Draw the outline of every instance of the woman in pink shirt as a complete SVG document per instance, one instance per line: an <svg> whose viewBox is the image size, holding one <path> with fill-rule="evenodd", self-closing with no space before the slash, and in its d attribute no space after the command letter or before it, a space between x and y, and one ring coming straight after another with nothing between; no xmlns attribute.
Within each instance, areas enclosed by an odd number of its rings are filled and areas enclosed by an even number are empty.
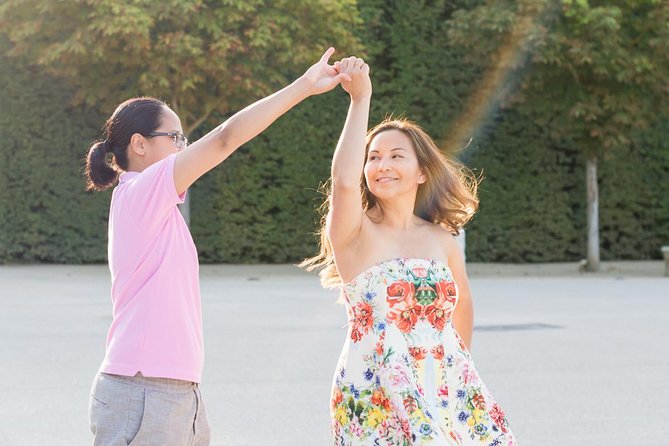
<svg viewBox="0 0 669 446"><path fill-rule="evenodd" d="M193 144L188 145L178 116L164 102L151 98L133 98L119 105L104 126L104 139L90 146L87 158L86 174L89 189L104 190L119 181L112 195L109 219L108 257L112 280L113 321L108 333L106 355L92 386L89 410L90 422L96 445L209 445L210 435L199 387L204 356L197 253L188 228L176 206L184 200L186 191L198 178L221 163L239 147L262 132L276 119L308 96L330 91L345 77L327 62L334 51L331 47L320 60L289 86L245 108Z"/></svg>

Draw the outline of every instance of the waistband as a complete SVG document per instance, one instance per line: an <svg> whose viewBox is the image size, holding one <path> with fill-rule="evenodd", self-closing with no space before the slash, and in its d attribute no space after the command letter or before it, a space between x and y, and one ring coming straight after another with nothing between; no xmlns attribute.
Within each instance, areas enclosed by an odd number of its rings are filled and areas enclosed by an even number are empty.
<svg viewBox="0 0 669 446"><path fill-rule="evenodd" d="M164 391L172 393L178 393L191 391L198 388L198 384L193 382L169 378L153 377L145 377L139 372L134 376L125 376L99 372L99 376L103 379L107 379L124 384L140 386L156 390Z"/></svg>

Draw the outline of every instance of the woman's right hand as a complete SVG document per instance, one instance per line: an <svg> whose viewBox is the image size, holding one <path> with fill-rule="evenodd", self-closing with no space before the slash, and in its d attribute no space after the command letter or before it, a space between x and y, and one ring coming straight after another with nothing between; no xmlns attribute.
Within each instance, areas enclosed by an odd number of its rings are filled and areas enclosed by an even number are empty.
<svg viewBox="0 0 669 446"><path fill-rule="evenodd" d="M349 57L335 63L335 69L341 74L347 74L351 80L342 79L341 84L344 90L349 93L352 101L356 101L370 98L372 93L372 87L369 75L369 66L365 63L363 59L355 57Z"/></svg>

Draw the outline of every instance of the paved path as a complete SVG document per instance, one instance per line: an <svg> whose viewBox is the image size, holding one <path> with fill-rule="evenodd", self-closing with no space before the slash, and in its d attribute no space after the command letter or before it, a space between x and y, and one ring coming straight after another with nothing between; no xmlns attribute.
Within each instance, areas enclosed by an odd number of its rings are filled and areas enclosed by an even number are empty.
<svg viewBox="0 0 669 446"><path fill-rule="evenodd" d="M669 278L661 277L661 262L607 265L605 275L578 275L573 264L529 267L472 264L470 271L476 309L476 326L473 353L481 375L505 409L521 446L669 445L669 426L663 416L669 396ZM203 266L202 281L206 352L203 389L215 445L330 445L328 406L330 381L345 334L345 311L336 302L336 293L322 290L315 277L289 266ZM87 417L88 389L102 357L110 315L108 270L103 266L0 266L0 437L3 445L90 445Z"/></svg>

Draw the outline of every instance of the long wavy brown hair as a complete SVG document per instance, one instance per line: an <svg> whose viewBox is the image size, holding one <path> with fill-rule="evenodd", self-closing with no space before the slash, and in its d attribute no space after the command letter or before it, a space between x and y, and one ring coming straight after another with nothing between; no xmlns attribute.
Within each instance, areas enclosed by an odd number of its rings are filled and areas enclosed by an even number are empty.
<svg viewBox="0 0 669 446"><path fill-rule="evenodd" d="M441 225L455 235L472 217L478 208L477 186L481 179L476 176L460 162L444 155L425 131L415 123L403 118L390 118L383 121L367 132L365 154L374 138L379 133L389 130L399 130L411 139L418 161L419 166L426 179L425 183L419 185L414 210L414 214L430 222ZM331 288L341 285L341 279L335 265L332 247L326 231L326 222L331 200L331 181L329 180L321 187L321 191L326 198L319 209L321 217L319 230L315 233L320 237L320 252L315 256L304 260L299 266L310 270L320 269L321 284L325 287ZM378 205L378 201L369 189L362 172L361 179L362 206L364 213Z"/></svg>

